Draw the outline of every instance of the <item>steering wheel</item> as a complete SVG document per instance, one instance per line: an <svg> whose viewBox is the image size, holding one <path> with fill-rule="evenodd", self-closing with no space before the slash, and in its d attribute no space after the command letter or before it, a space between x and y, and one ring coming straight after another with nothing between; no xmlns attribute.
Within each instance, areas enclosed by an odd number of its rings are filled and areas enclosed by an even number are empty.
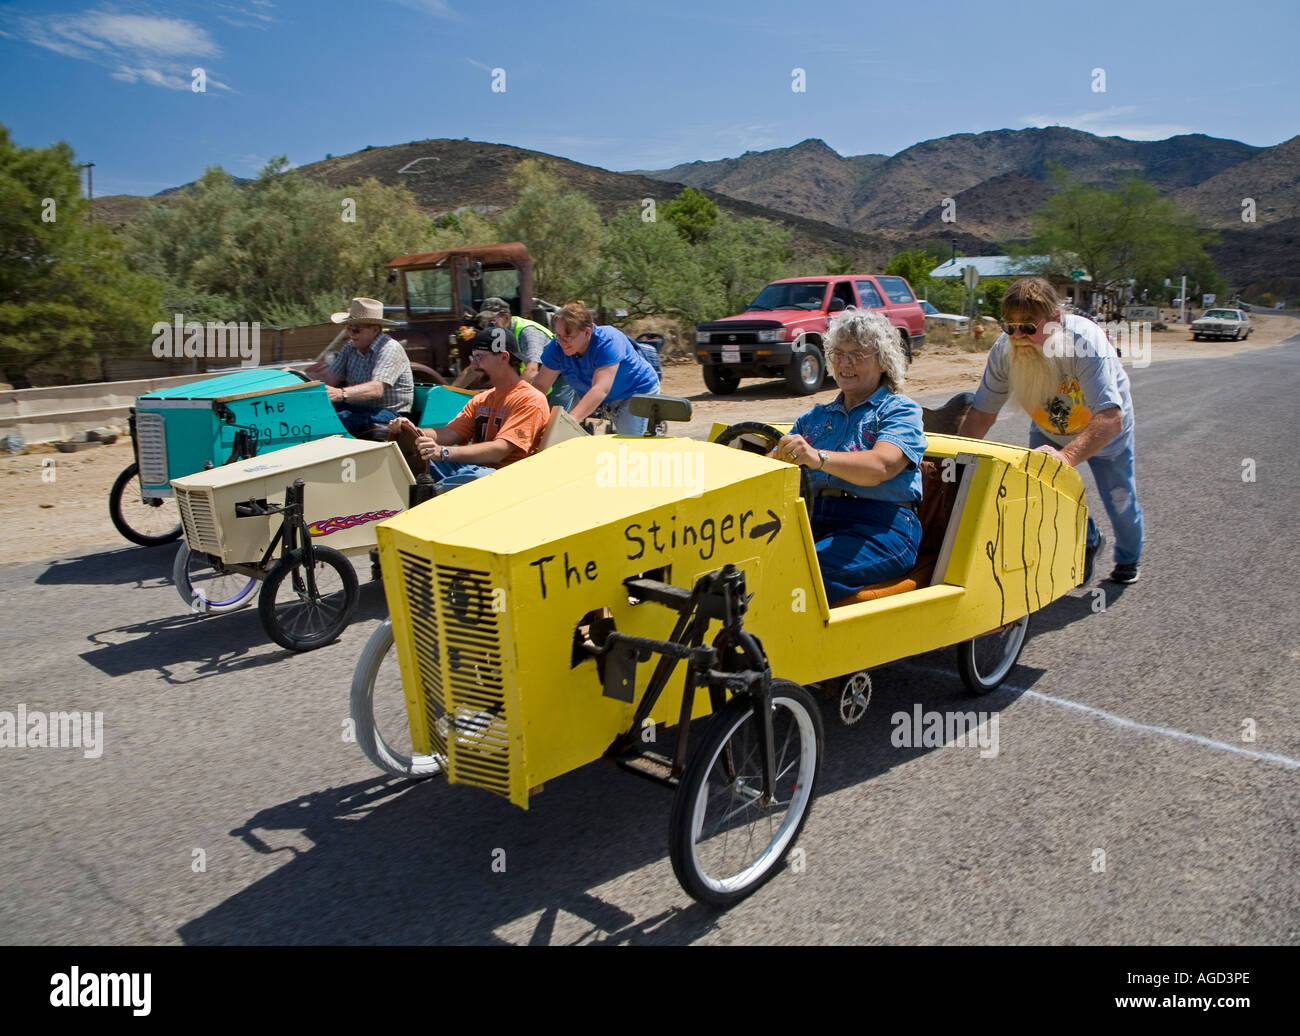
<svg viewBox="0 0 1300 1036"><path fill-rule="evenodd" d="M714 441L719 445L730 446L743 435L751 435L761 438L766 444L765 454L777 446L784 434L770 425L760 422L747 421L730 425L721 432ZM806 467L800 466L800 493L804 500L811 516L812 510L812 495L809 471ZM744 445L737 443L734 448L747 449Z"/></svg>

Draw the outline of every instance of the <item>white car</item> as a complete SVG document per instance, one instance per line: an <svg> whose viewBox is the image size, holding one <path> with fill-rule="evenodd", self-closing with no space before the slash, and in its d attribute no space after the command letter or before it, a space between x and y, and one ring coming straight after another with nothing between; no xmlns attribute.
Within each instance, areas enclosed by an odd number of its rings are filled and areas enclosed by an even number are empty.
<svg viewBox="0 0 1300 1036"><path fill-rule="evenodd" d="M939 312L930 302L920 299L920 304L925 314L926 326L929 327L937 325L946 327L955 334L967 334L970 330L970 322L967 317L959 315Z"/></svg>
<svg viewBox="0 0 1300 1036"><path fill-rule="evenodd" d="M1211 339L1221 339L1240 340L1248 337L1252 329L1251 322L1241 309L1214 308L1208 310L1199 318L1191 323L1192 340Z"/></svg>

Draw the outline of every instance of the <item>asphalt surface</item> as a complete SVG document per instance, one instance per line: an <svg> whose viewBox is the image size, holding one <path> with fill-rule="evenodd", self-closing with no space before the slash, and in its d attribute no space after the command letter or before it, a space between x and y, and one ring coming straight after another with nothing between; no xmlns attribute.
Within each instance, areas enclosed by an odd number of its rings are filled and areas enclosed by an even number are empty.
<svg viewBox="0 0 1300 1036"><path fill-rule="evenodd" d="M726 913L695 904L677 884L667 854L670 792L597 763L549 784L527 813L476 789L385 779L344 736L352 665L386 608L379 585L363 583L360 616L336 645L295 657L268 642L254 609L209 618L189 615L168 581L174 549L107 545L98 553L0 569L6 617L0 632L0 710L103 712L104 745L97 759L76 748L0 747L0 941L11 944L624 943L1295 944L1300 938L1300 712L1297 708L1300 479L1291 442L1300 376L1300 339L1225 361L1176 361L1132 371L1137 415L1139 489L1149 536L1139 584L1077 591L1035 615L1026 649L1004 688L980 700L965 696L950 649L878 669L867 719L846 729L827 702L825 762L798 864ZM968 747L894 748L889 716L921 709L996 712L1000 731L996 757ZM992 437L1024 443L1028 420L1008 410ZM1086 470L1091 505L1109 530Z"/></svg>

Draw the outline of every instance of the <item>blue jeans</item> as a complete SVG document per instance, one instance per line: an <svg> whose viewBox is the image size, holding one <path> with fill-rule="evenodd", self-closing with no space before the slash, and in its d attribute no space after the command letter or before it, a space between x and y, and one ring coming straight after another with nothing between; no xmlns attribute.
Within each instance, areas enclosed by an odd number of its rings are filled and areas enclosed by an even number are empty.
<svg viewBox="0 0 1300 1036"><path fill-rule="evenodd" d="M1130 435L1126 448L1115 458L1092 457L1087 462L1093 474L1098 491L1115 533L1114 560L1117 564L1136 564L1140 559L1144 542L1144 524L1142 510L1138 501L1135 480L1134 436ZM1054 445L1042 432L1035 423L1030 425L1029 446ZM1099 543L1099 533L1090 512L1087 525L1086 545L1091 548Z"/></svg>
<svg viewBox="0 0 1300 1036"><path fill-rule="evenodd" d="M638 436L644 435L648 425L648 418L638 417L631 414L629 409L630 397L616 402L606 401L606 405L611 414L611 430L616 434ZM641 394L659 394L659 386L657 382L654 388L650 393L638 393Z"/></svg>
<svg viewBox="0 0 1300 1036"><path fill-rule="evenodd" d="M571 411L577 400L574 390L560 375L553 384L547 398L547 402L550 407L558 406L567 411Z"/></svg>
<svg viewBox="0 0 1300 1036"><path fill-rule="evenodd" d="M336 412L345 429L354 436L360 437L367 436L376 424L386 426L398 417L398 413L388 409L373 409L349 404L343 408L336 408Z"/></svg>
<svg viewBox="0 0 1300 1036"><path fill-rule="evenodd" d="M465 484L492 473L497 469L487 466L449 461L431 461L429 465L430 472L436 481L436 489L438 494Z"/></svg>
<svg viewBox="0 0 1300 1036"><path fill-rule="evenodd" d="M903 576L914 567L922 534L920 519L910 508L884 502L839 498L819 497L815 499L811 518L816 550L828 601L832 605L870 584Z"/></svg>

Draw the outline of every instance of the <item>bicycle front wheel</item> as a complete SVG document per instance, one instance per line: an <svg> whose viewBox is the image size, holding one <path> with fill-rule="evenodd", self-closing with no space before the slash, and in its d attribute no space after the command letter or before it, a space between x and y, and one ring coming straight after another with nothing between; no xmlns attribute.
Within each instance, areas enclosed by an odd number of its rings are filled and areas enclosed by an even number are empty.
<svg viewBox="0 0 1300 1036"><path fill-rule="evenodd" d="M806 820L820 770L823 737L821 713L806 689L790 681L772 680L772 715L776 781L770 801L763 801L761 729L749 696L734 697L712 721L698 750L687 767L675 798L670 825L670 856L679 882L696 900L726 907L748 896L776 874Z"/></svg>
<svg viewBox="0 0 1300 1036"><path fill-rule="evenodd" d="M313 586L309 586L303 550L296 550L281 558L269 572L259 598L259 614L264 628L274 642L292 651L311 651L335 640L351 621L360 593L355 571L348 558L332 547L314 546L314 562L311 572Z"/></svg>

